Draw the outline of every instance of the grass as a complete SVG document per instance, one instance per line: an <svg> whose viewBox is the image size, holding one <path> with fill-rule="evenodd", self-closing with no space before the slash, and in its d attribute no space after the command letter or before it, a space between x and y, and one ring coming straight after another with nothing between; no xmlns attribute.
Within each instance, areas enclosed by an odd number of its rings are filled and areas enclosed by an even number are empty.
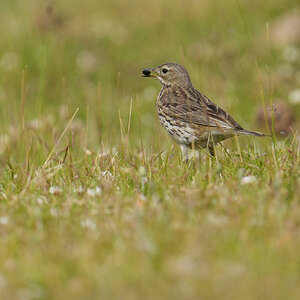
<svg viewBox="0 0 300 300"><path fill-rule="evenodd" d="M233 139L219 146L214 160L205 152L187 164L183 163L179 149L164 133L155 114L155 99L160 87L157 81L141 78L141 69L169 61L184 63L190 73L196 87L232 114L241 125L252 130L268 130L257 126L255 117L258 107L272 103L274 99L283 98L296 87L296 78L287 79L278 71L283 63L281 51L268 42L266 24L297 5L297 1L229 1L222 5L217 1L138 1L73 1L47 2L36 1L27 2L14 0L0 2L0 168L0 299L281 299L298 299L300 294L300 222L299 141L297 131L284 140L246 138ZM299 118L299 107L294 110Z"/></svg>

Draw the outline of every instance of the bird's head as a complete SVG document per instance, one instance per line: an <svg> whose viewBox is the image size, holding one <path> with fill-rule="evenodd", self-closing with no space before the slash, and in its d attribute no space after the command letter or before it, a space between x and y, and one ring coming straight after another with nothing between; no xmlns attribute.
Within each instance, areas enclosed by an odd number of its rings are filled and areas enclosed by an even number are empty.
<svg viewBox="0 0 300 300"><path fill-rule="evenodd" d="M169 86L174 85L187 86L191 85L191 83L189 75L183 66L180 65L175 63L166 63L154 68L145 68L142 72L144 77L154 77L158 78L162 85L163 86Z"/></svg>

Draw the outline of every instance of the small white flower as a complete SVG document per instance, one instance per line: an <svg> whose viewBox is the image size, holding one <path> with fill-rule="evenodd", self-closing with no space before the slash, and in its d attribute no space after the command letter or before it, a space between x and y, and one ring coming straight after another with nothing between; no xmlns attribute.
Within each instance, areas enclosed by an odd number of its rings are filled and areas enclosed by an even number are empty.
<svg viewBox="0 0 300 300"><path fill-rule="evenodd" d="M138 172L139 176L144 177L146 175L146 171L145 167L141 166L140 166L138 170Z"/></svg>
<svg viewBox="0 0 300 300"><path fill-rule="evenodd" d="M101 172L102 176L107 180L113 180L114 178L114 177L111 172L106 170L106 171Z"/></svg>
<svg viewBox="0 0 300 300"><path fill-rule="evenodd" d="M81 185L77 188L74 188L74 193L81 194L85 191L84 190L82 186Z"/></svg>
<svg viewBox="0 0 300 300"><path fill-rule="evenodd" d="M138 200L140 200L142 202L146 202L147 200L147 199L143 194L139 194L138 196Z"/></svg>
<svg viewBox="0 0 300 300"><path fill-rule="evenodd" d="M292 104L300 104L300 89L296 89L296 90L291 91L288 96L289 102Z"/></svg>
<svg viewBox="0 0 300 300"><path fill-rule="evenodd" d="M86 155L92 155L93 154L92 151L88 150L90 149L83 148L84 151Z"/></svg>
<svg viewBox="0 0 300 300"><path fill-rule="evenodd" d="M61 188L60 188L56 186L51 186L49 189L49 193L53 195L57 195L61 194L62 191Z"/></svg>
<svg viewBox="0 0 300 300"><path fill-rule="evenodd" d="M102 189L99 187L94 188L96 189L92 189L88 188L87 190L87 194L92 197L98 196L102 194Z"/></svg>
<svg viewBox="0 0 300 300"><path fill-rule="evenodd" d="M255 183L257 182L257 178L255 176L251 175L247 176L246 176L242 178L240 182L242 184L240 185L245 185Z"/></svg>
<svg viewBox="0 0 300 300"><path fill-rule="evenodd" d="M141 184L144 185L148 182L148 178L147 177L143 177L141 180Z"/></svg>
<svg viewBox="0 0 300 300"><path fill-rule="evenodd" d="M31 129L38 129L40 125L39 119L36 118L31 120L27 123L27 126Z"/></svg>
<svg viewBox="0 0 300 300"><path fill-rule="evenodd" d="M9 222L9 217L5 216L1 216L3 217L0 217L0 225L7 225Z"/></svg>
<svg viewBox="0 0 300 300"><path fill-rule="evenodd" d="M43 204L47 203L47 201L46 197L42 196L41 196L36 199L36 200L39 205L43 205Z"/></svg>
<svg viewBox="0 0 300 300"><path fill-rule="evenodd" d="M117 147L115 146L114 145L111 149L111 154L115 155L114 156L118 154Z"/></svg>
<svg viewBox="0 0 300 300"><path fill-rule="evenodd" d="M83 228L92 229L90 230L95 230L96 228L97 227L95 222L89 219L86 219L81 221L81 225Z"/></svg>

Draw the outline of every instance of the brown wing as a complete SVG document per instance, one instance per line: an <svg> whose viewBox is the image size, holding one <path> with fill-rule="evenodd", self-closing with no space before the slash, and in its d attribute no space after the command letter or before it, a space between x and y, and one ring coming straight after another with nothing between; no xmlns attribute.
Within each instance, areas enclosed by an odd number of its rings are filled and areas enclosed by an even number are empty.
<svg viewBox="0 0 300 300"><path fill-rule="evenodd" d="M200 92L193 88L186 89L179 86L173 87L165 88L162 92L160 104L164 106L164 110L169 116L186 121L191 122L191 124L206 126L217 127L227 129L225 128L237 129L242 130L243 129L229 114L209 100L206 96L200 93Z"/></svg>

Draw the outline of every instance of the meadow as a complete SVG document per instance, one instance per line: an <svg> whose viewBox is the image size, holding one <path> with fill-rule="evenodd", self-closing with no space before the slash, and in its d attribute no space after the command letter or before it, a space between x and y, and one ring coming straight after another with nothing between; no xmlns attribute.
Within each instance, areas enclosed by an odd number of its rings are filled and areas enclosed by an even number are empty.
<svg viewBox="0 0 300 300"><path fill-rule="evenodd" d="M300 43L292 46L282 44L288 32L280 39L274 30L279 18L300 5L297 0L237 0L227 1L205 0L161 0L143 1L139 0L29 1L0 1L0 300L55 299L231 299L300 299L300 174L299 137L296 126L288 136L267 138L240 137L229 140L217 147L215 159L204 150L187 164L183 162L179 147L170 140L159 123L155 110L156 97L160 89L159 81L141 77L141 69L172 61L185 65L191 76L194 86L227 111L245 128L273 134L274 125L258 124L257 114L260 107L266 112L278 98L290 104L296 121L300 119L300 106L296 96L300 83Z"/></svg>

